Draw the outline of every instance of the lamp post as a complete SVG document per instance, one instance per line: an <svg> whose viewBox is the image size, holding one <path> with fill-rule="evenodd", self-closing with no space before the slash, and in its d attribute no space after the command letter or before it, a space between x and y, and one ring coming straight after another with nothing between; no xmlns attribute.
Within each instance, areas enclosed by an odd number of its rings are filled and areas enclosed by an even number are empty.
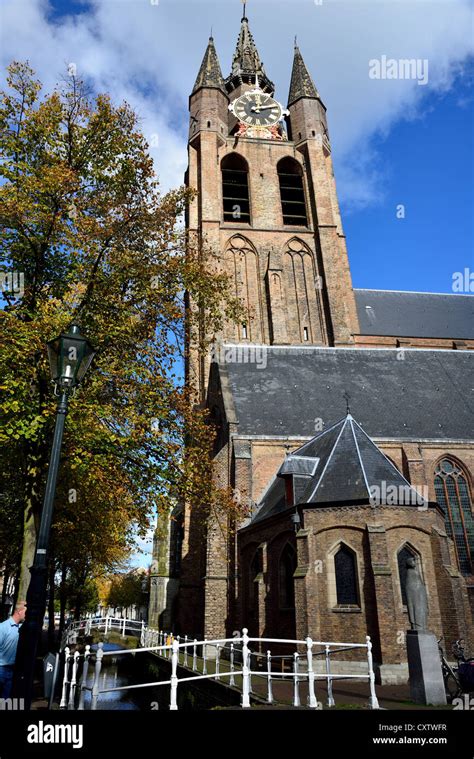
<svg viewBox="0 0 474 759"><path fill-rule="evenodd" d="M31 703L36 656L38 642L41 634L46 605L47 571L47 559L55 493L63 433L69 398L84 376L94 356L94 349L87 339L81 335L79 326L73 323L68 332L48 342L47 347L52 379L55 385L55 393L59 398L57 407L55 427L50 462L33 565L30 569L31 574L26 600L27 606L25 620L20 630L13 682L13 692L16 697L23 698L25 708L29 710Z"/></svg>

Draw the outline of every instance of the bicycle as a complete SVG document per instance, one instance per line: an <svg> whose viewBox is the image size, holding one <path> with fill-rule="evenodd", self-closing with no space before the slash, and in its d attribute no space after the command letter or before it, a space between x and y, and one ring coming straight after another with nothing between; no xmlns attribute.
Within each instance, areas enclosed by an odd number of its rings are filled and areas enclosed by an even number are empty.
<svg viewBox="0 0 474 759"><path fill-rule="evenodd" d="M453 668L446 659L441 644L442 637L438 641L438 645L440 656L445 690L448 702L451 702L462 694L474 692L474 657L466 659L464 652L464 640L460 639L456 640L452 647L453 653L458 665Z"/></svg>

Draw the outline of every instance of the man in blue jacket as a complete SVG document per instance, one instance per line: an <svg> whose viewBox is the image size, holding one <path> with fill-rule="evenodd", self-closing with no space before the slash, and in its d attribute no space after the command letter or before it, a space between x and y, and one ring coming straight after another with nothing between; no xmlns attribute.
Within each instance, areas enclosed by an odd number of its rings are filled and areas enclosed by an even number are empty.
<svg viewBox="0 0 474 759"><path fill-rule="evenodd" d="M24 620L26 611L26 603L22 601L17 603L12 616L0 624L0 698L5 699L9 699L11 690L13 671L18 643L19 637L19 629L21 624Z"/></svg>

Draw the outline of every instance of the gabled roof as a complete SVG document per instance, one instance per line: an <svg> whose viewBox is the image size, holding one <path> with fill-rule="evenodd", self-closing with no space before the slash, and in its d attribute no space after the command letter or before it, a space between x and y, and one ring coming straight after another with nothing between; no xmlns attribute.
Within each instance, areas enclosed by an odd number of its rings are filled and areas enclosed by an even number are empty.
<svg viewBox="0 0 474 759"><path fill-rule="evenodd" d="M474 339L474 297L470 295L410 292L362 289L354 289L361 334L367 335L460 339Z"/></svg>
<svg viewBox="0 0 474 759"><path fill-rule="evenodd" d="M196 92L200 88L205 87L221 89L226 94L224 81L217 53L214 45L214 41L211 36L192 92Z"/></svg>
<svg viewBox="0 0 474 759"><path fill-rule="evenodd" d="M349 393L351 411L371 438L405 440L474 440L474 434L474 352L461 350L357 348L301 346L227 345L218 353L221 361L219 372L225 375L227 414L231 405L238 435L277 437L297 436L310 439L315 433L315 420L320 419L327 429L338 420L345 406L344 393Z"/></svg>
<svg viewBox="0 0 474 759"><path fill-rule="evenodd" d="M374 506L384 505L388 506L405 505L416 507L428 505L424 500L369 437L349 412L344 418L287 456L263 498L253 521L258 521L299 505L331 505L357 503L369 503ZM288 507L285 502L285 488L281 481L289 476L293 478L294 503Z"/></svg>
<svg viewBox="0 0 474 759"><path fill-rule="evenodd" d="M301 98L319 99L319 94L303 59L302 55L297 45L295 45L295 49L288 104L290 106Z"/></svg>

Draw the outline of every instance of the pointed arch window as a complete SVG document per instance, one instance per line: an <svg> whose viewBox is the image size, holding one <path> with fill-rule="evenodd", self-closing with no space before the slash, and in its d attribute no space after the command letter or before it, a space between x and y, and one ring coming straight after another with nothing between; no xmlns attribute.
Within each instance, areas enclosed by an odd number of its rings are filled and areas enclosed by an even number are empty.
<svg viewBox="0 0 474 759"><path fill-rule="evenodd" d="M473 562L474 558L474 525L471 496L469 490L468 477L459 464L448 458L446 458L439 462L436 468L434 482L436 499L444 511L446 531L449 537L453 539L459 568L463 575L473 574L474 570Z"/></svg>
<svg viewBox="0 0 474 759"><path fill-rule="evenodd" d="M404 545L397 554L397 558L399 578L400 587L403 605L407 605L406 587L407 569L406 563L408 559L413 558L418 562L418 556L408 545Z"/></svg>
<svg viewBox="0 0 474 759"><path fill-rule="evenodd" d="M248 165L245 159L237 154L231 154L223 158L221 163L223 198L223 214L225 222L246 223L250 224L251 219L250 214L249 186L248 177Z"/></svg>
<svg viewBox="0 0 474 759"><path fill-rule="evenodd" d="M356 557L353 551L347 546L342 544L334 556L336 587L337 605L359 605L359 598L357 576L357 566Z"/></svg>
<svg viewBox="0 0 474 759"><path fill-rule="evenodd" d="M295 159L288 157L281 160L278 164L277 168L279 179L281 203L282 208L283 222L286 225L301 226L308 226L305 196L303 182L303 174L301 166Z"/></svg>
<svg viewBox="0 0 474 759"><path fill-rule="evenodd" d="M290 543L287 543L281 555L279 565L279 602L280 608L289 609L293 609L295 606L294 579L294 573L296 569L297 563L296 551Z"/></svg>

